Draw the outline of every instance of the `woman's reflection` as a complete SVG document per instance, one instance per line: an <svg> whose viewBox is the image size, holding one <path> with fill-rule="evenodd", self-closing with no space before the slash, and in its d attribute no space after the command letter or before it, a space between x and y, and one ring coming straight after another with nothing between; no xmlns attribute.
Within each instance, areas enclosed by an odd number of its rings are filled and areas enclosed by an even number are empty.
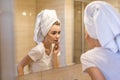
<svg viewBox="0 0 120 80"><path fill-rule="evenodd" d="M60 21L57 17L56 12L55 10L50 10L46 9L42 11L37 15L37 17L34 33L34 39L37 44L24 58L20 61L17 68L18 72L18 75L24 75L24 68L26 65L30 65L30 72L37 72L53 68L55 68L59 67L59 59L60 51L59 42L61 29L60 28Z"/></svg>

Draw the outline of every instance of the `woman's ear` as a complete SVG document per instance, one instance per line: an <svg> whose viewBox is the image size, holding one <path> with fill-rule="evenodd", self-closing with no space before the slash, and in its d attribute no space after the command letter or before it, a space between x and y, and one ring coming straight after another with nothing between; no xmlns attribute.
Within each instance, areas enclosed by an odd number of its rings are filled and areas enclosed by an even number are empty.
<svg viewBox="0 0 120 80"><path fill-rule="evenodd" d="M100 45L99 41L97 39L91 38L87 32L85 30L85 38L88 43L90 48L99 47Z"/></svg>
<svg viewBox="0 0 120 80"><path fill-rule="evenodd" d="M85 31L85 39L86 39L90 38L89 33L88 35L87 31Z"/></svg>

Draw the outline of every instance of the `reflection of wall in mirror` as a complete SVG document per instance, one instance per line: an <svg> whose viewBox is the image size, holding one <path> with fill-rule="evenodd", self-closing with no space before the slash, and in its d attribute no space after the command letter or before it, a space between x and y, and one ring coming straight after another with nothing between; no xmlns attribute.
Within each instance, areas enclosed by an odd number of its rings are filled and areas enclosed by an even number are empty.
<svg viewBox="0 0 120 80"><path fill-rule="evenodd" d="M83 17L84 9L87 4L87 2L83 2L78 0L75 0L74 3L74 62L76 63L80 63L80 55L84 52L89 49L89 48L87 44L85 39L84 38L85 34L84 33L84 28Z"/></svg>

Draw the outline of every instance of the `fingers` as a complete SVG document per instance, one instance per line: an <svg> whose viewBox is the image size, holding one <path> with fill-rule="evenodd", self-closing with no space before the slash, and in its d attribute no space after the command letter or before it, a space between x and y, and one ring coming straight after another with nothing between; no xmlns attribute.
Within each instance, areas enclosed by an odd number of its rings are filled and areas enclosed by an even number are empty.
<svg viewBox="0 0 120 80"><path fill-rule="evenodd" d="M59 47L59 44L55 44L54 48L55 48L56 51Z"/></svg>
<svg viewBox="0 0 120 80"><path fill-rule="evenodd" d="M60 46L59 47L59 43L55 43L54 48L54 50L59 50Z"/></svg>

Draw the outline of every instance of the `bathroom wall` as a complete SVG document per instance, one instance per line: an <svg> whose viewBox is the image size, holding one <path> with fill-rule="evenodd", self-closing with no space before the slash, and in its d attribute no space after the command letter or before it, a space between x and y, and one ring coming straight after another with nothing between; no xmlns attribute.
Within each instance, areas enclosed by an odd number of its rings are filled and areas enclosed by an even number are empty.
<svg viewBox="0 0 120 80"><path fill-rule="evenodd" d="M73 4L74 6L74 1L72 0L65 0L65 18L64 16L65 20L65 36L66 34L65 38L65 42L66 46L65 44L66 48L65 46L66 52L66 61L67 65L75 64L74 63L73 59L74 57L73 56L74 52L73 48L74 46L74 42L73 44L74 38L74 8Z"/></svg>
<svg viewBox="0 0 120 80"><path fill-rule="evenodd" d="M30 1L24 0L15 0L15 35L16 51L16 63L17 63L29 52L31 48L35 46L35 43L33 39L34 30L34 26L36 13L36 1L34 0L28 0Z"/></svg>

